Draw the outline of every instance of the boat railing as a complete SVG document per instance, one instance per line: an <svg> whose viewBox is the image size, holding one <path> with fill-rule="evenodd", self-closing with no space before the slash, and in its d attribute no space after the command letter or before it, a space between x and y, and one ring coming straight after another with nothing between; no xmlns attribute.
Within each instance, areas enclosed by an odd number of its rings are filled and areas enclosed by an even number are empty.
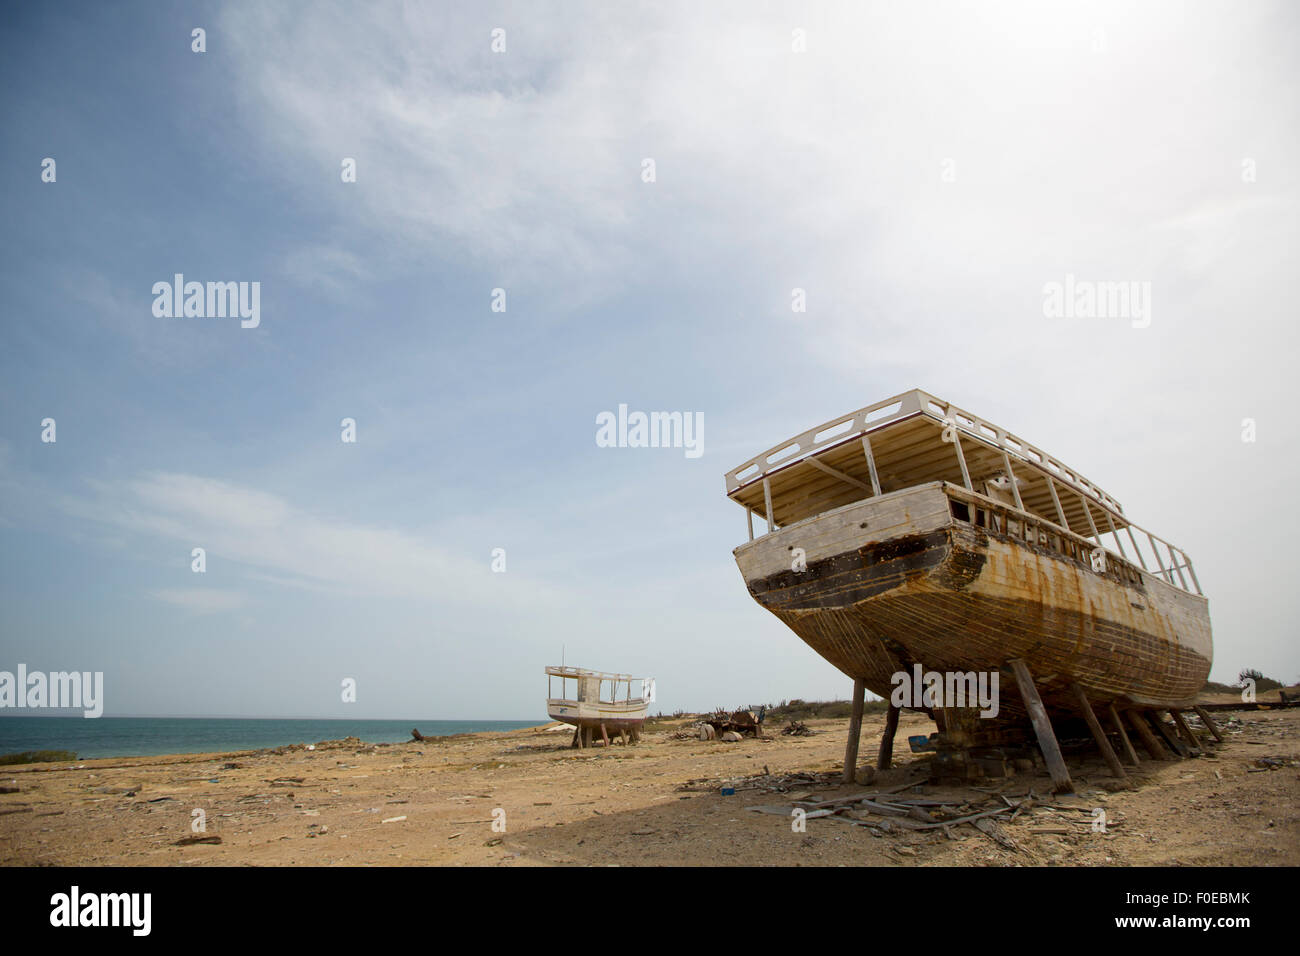
<svg viewBox="0 0 1300 956"><path fill-rule="evenodd" d="M587 700L588 703L620 704L653 699L653 678L637 678L631 675L597 671L577 667L557 666L547 666L545 670L548 680L548 700L576 703L578 698L556 697L551 696L552 678L561 678L561 693L567 693L567 680L578 681L579 694L582 694L583 682L588 682L587 686L595 685L595 700ZM632 685L635 681L641 684L641 694L637 697L632 697ZM609 692L604 691L608 685Z"/></svg>
<svg viewBox="0 0 1300 956"><path fill-rule="evenodd" d="M749 484L814 454L867 434L894 422L921 414L956 428L966 434L997 447L1013 457L1049 472L1053 477L1119 515L1123 515L1122 505L1098 486L1037 447L1000 427L920 389L915 389L881 401L809 429L792 439L773 447L725 474L728 495Z"/></svg>
<svg viewBox="0 0 1300 956"><path fill-rule="evenodd" d="M870 427L874 428L920 413L922 393L918 390L878 402L808 430L792 439L773 447L725 474L728 494L748 484L809 455L859 436Z"/></svg>
<svg viewBox="0 0 1300 956"><path fill-rule="evenodd" d="M1111 532L1117 548L1109 547L1100 537L1088 539L1040 515L1022 510L945 481L943 488L950 501L964 505L967 511L964 517L955 507L949 506L954 519L1018 537L1041 546L1045 545L1060 553L1092 566L1098 549L1105 552L1107 561L1123 569L1122 573L1133 575L1135 584L1142 572L1158 576L1167 583L1189 593L1193 593L1181 571L1186 568L1197 594L1203 595L1188 555L1165 541L1131 523L1126 527L1141 568L1129 559L1117 532ZM1150 568L1132 533L1134 527L1150 538L1150 549L1155 569ZM1156 545L1158 541L1169 551L1169 562L1167 566Z"/></svg>
<svg viewBox="0 0 1300 956"><path fill-rule="evenodd" d="M604 672L569 666L556 666L550 665L544 669L548 675L569 678L597 678L603 680L630 681L638 679L626 674Z"/></svg>

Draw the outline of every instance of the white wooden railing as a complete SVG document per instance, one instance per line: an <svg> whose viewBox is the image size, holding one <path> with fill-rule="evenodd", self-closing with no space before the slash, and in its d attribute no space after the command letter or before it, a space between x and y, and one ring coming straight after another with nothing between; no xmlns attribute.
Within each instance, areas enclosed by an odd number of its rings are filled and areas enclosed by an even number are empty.
<svg viewBox="0 0 1300 956"><path fill-rule="evenodd" d="M915 389L878 402L810 429L790 440L773 447L725 474L728 495L808 456L871 432L891 423L922 414L942 423L952 424L965 434L992 445L1023 461L1043 468L1064 484L1085 495L1119 515L1123 514L1122 505L1099 487L1042 450L1000 427L920 389Z"/></svg>

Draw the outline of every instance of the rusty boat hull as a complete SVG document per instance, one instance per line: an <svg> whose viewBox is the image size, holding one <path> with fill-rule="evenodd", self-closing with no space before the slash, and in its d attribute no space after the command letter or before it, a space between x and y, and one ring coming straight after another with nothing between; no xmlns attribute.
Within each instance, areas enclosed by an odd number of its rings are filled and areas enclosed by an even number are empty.
<svg viewBox="0 0 1300 956"><path fill-rule="evenodd" d="M1022 720L1026 715L1007 661L1025 660L1049 709L1071 710L1078 706L1070 685L1078 683L1095 703L1146 708L1187 707L1207 679L1213 658L1207 600L1113 556L1099 569L1090 558L1092 542L947 482L939 481L867 499L790 524L734 550L750 594L828 662L888 700L898 673L911 673L916 665L937 672L1000 672L1000 720Z"/></svg>

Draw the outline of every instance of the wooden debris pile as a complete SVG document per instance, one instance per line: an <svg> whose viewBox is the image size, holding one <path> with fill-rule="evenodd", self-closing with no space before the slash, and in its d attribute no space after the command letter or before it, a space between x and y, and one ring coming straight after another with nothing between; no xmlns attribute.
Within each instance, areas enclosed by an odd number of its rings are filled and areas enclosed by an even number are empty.
<svg viewBox="0 0 1300 956"><path fill-rule="evenodd" d="M731 779L701 778L689 780L675 788L680 792L718 792L724 789L733 789L737 792L754 790L772 793L787 793L812 787L823 787L839 785L841 775L839 771L771 773L765 765L763 774Z"/></svg>
<svg viewBox="0 0 1300 956"><path fill-rule="evenodd" d="M777 806L749 807L745 809L791 817L797 808L804 810L804 820L831 817L855 825L868 827L880 833L908 831L943 830L966 823L975 823L986 818L1008 815L1011 820L1024 808L1022 804L987 796L970 799L959 797L938 798L916 795L899 795L901 789L916 789L911 783L899 787L856 794L820 801L797 800L787 807ZM990 808L985 805L994 800L998 804Z"/></svg>
<svg viewBox="0 0 1300 956"><path fill-rule="evenodd" d="M734 731L727 731L719 732L711 721L703 720L695 723L683 730L671 734L669 739L707 741L722 740L730 742L735 742L741 740L743 736Z"/></svg>
<svg viewBox="0 0 1300 956"><path fill-rule="evenodd" d="M1105 832L1123 824L1123 815L1082 803L1037 796L1032 789L1014 799L1001 792L977 792L972 789L960 794L928 795L924 786L910 783L887 789L880 789L823 800L795 799L788 804L749 805L745 810L794 818L796 810L803 810L803 820L826 819L868 828L875 836L919 832L959 839L953 830L967 824L1004 848L1018 852L1024 849L1011 834L1013 830L1032 835L1082 836L1092 832Z"/></svg>
<svg viewBox="0 0 1300 956"><path fill-rule="evenodd" d="M791 720L782 730L782 735L793 736L813 736L816 732L807 727L807 725L800 721Z"/></svg>
<svg viewBox="0 0 1300 956"><path fill-rule="evenodd" d="M766 740L762 732L762 713L755 714L752 710L738 710L729 712L724 709L719 709L709 715L703 716L686 728L667 734L667 740L687 740L739 742L745 737L751 737Z"/></svg>
<svg viewBox="0 0 1300 956"><path fill-rule="evenodd" d="M723 738L725 734L730 733L759 738L763 738L761 716L750 710L741 709L730 712L719 708L711 715L704 718L702 722L712 728L717 738Z"/></svg>

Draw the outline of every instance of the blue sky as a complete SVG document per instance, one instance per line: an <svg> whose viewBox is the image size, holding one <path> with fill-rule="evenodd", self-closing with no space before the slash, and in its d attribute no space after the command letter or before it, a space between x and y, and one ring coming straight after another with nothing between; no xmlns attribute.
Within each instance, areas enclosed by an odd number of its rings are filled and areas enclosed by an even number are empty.
<svg viewBox="0 0 1300 956"><path fill-rule="evenodd" d="M0 668L104 670L108 714L506 718L540 717L548 662L655 675L663 710L846 696L849 682L750 600L729 552L745 539L743 513L724 498L723 472L809 426L918 385L1022 434L1100 483L1135 519L1189 551L1211 603L1218 680L1249 666L1294 681L1300 674L1294 624L1300 609L1284 545L1295 535L1294 275L1300 147L1294 7L1221 4L804 5L509 5L87 4L7 9L0 44L5 226L0 271ZM1066 276L1152 283L1152 323L1043 317L1043 286ZM151 286L180 272L193 281L260 281L262 322L153 316ZM596 447L595 417L618 407L703 413L704 452ZM191 547L207 548L207 573L191 573ZM341 678L358 680L357 703L341 703ZM357 420L357 443L339 441L344 417ZM57 420L57 443L40 442L43 418ZM791 312L794 287L807 289L808 312ZM507 573L491 572L492 549L506 549ZM357 182L340 181L343 158L356 159ZM57 182L41 182L43 158L56 159ZM206 53L191 52L193 28L206 29ZM1241 441L1242 419L1256 419L1258 440ZM507 311L491 311L492 289L506 289Z"/></svg>

